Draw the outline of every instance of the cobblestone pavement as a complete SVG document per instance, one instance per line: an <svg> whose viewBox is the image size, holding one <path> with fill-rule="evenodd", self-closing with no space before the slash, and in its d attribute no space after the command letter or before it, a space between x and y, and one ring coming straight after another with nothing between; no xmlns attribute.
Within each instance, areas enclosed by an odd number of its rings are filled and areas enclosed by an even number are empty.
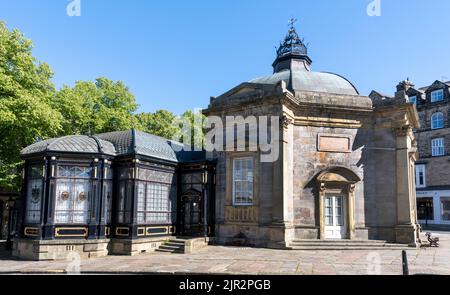
<svg viewBox="0 0 450 295"><path fill-rule="evenodd" d="M375 251L361 250L341 250L337 251L321 250L295 251L214 246L210 246L192 254L180 254L150 253L132 257L126 256L111 256L100 258L82 260L79 266L81 273L137 273L216 274L279 274L330 275L334 274L349 275L381 274L394 275L402 274L401 250L379 250ZM438 233L441 240L441 247L437 248L424 247L420 249L413 249L407 250L410 274L443 274L450 275L450 233ZM63 273L77 271L77 264L65 261L51 262L35 262L15 260L4 254L0 256L0 273Z"/></svg>

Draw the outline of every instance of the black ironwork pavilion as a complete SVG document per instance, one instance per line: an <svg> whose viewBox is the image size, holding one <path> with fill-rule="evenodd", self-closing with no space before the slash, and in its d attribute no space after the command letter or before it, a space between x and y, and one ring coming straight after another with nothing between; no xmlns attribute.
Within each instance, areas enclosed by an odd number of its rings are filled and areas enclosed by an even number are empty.
<svg viewBox="0 0 450 295"><path fill-rule="evenodd" d="M133 243L145 244L153 243L152 248L164 237L172 235L206 236L214 234L214 195L213 182L215 166L214 162L207 160L205 152L188 151L182 144L136 130L131 130L88 136L82 135L70 136L38 142L24 149L21 154L25 161L22 214L18 242L28 243L33 240L35 245L40 245L40 241L52 241L59 245L62 240L68 243L74 240L99 241L113 253L122 254L130 254ZM27 252L17 245L15 252Z"/></svg>

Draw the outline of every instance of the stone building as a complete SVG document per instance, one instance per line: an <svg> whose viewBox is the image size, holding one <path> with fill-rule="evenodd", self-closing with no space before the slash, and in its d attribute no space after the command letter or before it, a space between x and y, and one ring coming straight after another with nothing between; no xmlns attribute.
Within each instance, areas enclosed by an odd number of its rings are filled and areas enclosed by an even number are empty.
<svg viewBox="0 0 450 295"><path fill-rule="evenodd" d="M418 113L404 92L390 99L375 95L371 98L361 95L352 83L337 74L312 71L307 49L292 25L284 41L278 49L272 75L245 82L212 100L203 114L218 120L215 127L226 135L222 144L218 134L214 139L216 149L207 153L184 150L181 144L135 130L88 136L76 135L39 142L24 149L21 154L25 161L21 217L13 252L16 256L29 259L64 259L74 251L84 257L102 256L109 253L132 255L156 249L173 235L211 237L216 243L281 248L294 248L302 243L323 242L370 243L375 240L416 246L418 235L414 174L417 151L413 130L419 128ZM272 143L270 150L261 144L268 140ZM234 118L231 125L222 125L230 118ZM270 122L270 128L263 129L263 122ZM256 118L257 126L250 124Z"/></svg>
<svg viewBox="0 0 450 295"><path fill-rule="evenodd" d="M397 91L405 92L412 104L416 105L418 111L420 123L420 128L415 129L415 134L418 144L419 158L416 164L416 182L417 192L418 218L421 224L425 227L430 227L440 229L450 229L450 163L449 159L450 151L450 91L449 93L450 82L436 81L428 87L416 88L414 84L407 80L400 83L397 87Z"/></svg>
<svg viewBox="0 0 450 295"><path fill-rule="evenodd" d="M414 107L408 103L407 95L399 95L391 99L362 96L351 82L337 74L312 71L307 48L292 25L286 37L277 51L277 57L273 64L274 74L245 82L217 97L213 97L204 115L221 117L225 123L227 116L275 116L281 117L278 160L271 162L261 162L264 151L222 151L214 154L217 161L216 190L216 240L221 243L249 244L258 246L281 247L300 245L306 240L348 239L357 241L380 240L414 245L417 241L417 227L414 175L414 165L417 155L417 148L412 129L419 128L418 116ZM225 126L227 130L233 130L233 126Z"/></svg>

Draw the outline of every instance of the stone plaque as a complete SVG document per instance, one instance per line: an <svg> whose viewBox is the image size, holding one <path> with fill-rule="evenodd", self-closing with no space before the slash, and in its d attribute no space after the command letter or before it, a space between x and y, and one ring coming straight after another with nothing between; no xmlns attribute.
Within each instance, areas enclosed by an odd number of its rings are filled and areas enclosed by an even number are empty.
<svg viewBox="0 0 450 295"><path fill-rule="evenodd" d="M319 134L318 137L318 151L327 152L336 152L347 153L351 152L351 136L347 135L324 134Z"/></svg>

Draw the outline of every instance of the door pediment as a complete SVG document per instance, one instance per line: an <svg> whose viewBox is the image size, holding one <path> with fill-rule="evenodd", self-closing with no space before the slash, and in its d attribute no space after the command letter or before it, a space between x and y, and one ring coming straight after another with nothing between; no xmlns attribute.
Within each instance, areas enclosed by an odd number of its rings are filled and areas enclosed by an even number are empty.
<svg viewBox="0 0 450 295"><path fill-rule="evenodd" d="M360 181L361 181L360 177L355 173L349 169L342 167L334 167L325 170L318 175L316 180L320 183L347 183L354 184Z"/></svg>

